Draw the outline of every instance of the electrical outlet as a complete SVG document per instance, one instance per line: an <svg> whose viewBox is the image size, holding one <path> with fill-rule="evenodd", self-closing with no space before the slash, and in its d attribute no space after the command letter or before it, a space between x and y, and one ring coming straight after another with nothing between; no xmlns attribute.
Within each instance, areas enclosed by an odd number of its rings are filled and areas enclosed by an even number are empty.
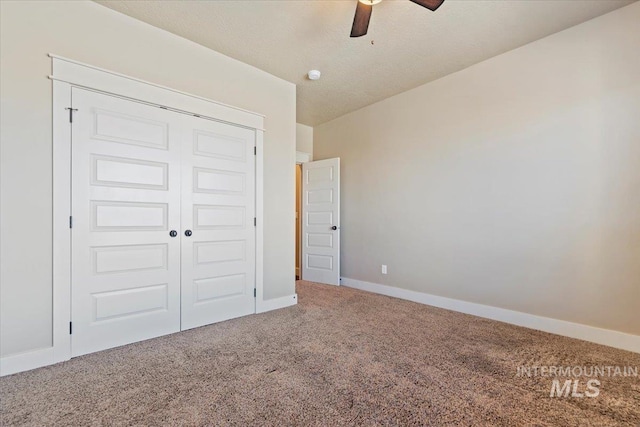
<svg viewBox="0 0 640 427"><path fill-rule="evenodd" d="M387 265L382 265L381 268L381 273L385 275L387 274Z"/></svg>

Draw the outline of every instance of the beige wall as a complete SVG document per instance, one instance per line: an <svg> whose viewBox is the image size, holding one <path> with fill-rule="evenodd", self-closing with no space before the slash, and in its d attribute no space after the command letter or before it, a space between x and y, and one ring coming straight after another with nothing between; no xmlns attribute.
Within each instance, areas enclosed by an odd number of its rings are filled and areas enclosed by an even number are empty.
<svg viewBox="0 0 640 427"><path fill-rule="evenodd" d="M314 128L314 158L342 157L342 276L640 335L640 2L624 8L491 59L454 74L370 106ZM388 264L389 275L380 275L380 264Z"/></svg>
<svg viewBox="0 0 640 427"><path fill-rule="evenodd" d="M265 298L269 299L294 294L294 214L293 210L295 181L295 86L255 68L91 2L18 2L0 1L0 42L1 206L0 335L1 355L7 355L50 346L52 323L52 210L51 82L46 78L51 72L49 52L261 113L266 114L265 157Z"/></svg>
<svg viewBox="0 0 640 427"><path fill-rule="evenodd" d="M313 153L313 127L297 123L296 126L296 150L300 152L308 153L312 155Z"/></svg>

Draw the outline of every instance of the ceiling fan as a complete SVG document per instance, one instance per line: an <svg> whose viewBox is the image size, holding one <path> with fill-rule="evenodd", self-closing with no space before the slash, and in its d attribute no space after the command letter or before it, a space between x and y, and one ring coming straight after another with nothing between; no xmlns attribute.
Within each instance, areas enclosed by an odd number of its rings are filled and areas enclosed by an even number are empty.
<svg viewBox="0 0 640 427"><path fill-rule="evenodd" d="M359 37L365 35L367 32L373 6L382 0L358 0L352 28L350 36L353 37ZM409 0L434 12L445 0Z"/></svg>

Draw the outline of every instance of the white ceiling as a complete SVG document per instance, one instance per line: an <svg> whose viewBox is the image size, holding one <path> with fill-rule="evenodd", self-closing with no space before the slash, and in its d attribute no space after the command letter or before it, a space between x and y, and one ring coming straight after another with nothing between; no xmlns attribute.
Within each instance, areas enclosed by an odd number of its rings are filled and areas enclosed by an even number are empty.
<svg viewBox="0 0 640 427"><path fill-rule="evenodd" d="M103 5L188 39L266 71L297 85L297 122L309 125L318 125L349 112L457 71L479 62L631 3L634 0L447 0L433 13L407 0L385 0L374 7L368 35L351 39L349 35L357 0L257 1L242 0L230 1L173 1L97 0ZM320 69L323 78L314 82L307 79L305 74L311 69Z"/></svg>

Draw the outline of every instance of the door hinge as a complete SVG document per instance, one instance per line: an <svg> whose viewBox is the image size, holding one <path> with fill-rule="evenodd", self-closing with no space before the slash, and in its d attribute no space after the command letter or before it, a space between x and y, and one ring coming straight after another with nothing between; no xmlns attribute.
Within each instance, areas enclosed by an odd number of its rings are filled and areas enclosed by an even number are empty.
<svg viewBox="0 0 640 427"><path fill-rule="evenodd" d="M254 217L254 227L257 226L257 219L258 218Z"/></svg>
<svg viewBox="0 0 640 427"><path fill-rule="evenodd" d="M69 218L69 228L71 229L73 226L73 218L71 215Z"/></svg>
<svg viewBox="0 0 640 427"><path fill-rule="evenodd" d="M69 122L72 123L73 123L73 113L74 111L78 111L78 109L71 108L71 107L64 108L69 111Z"/></svg>
<svg viewBox="0 0 640 427"><path fill-rule="evenodd" d="M257 293L256 288L254 288L254 298L255 298Z"/></svg>
<svg viewBox="0 0 640 427"><path fill-rule="evenodd" d="M69 333L71 336L72 332L72 322L69 322Z"/></svg>
<svg viewBox="0 0 640 427"><path fill-rule="evenodd" d="M254 155L257 155L257 146L254 146Z"/></svg>

